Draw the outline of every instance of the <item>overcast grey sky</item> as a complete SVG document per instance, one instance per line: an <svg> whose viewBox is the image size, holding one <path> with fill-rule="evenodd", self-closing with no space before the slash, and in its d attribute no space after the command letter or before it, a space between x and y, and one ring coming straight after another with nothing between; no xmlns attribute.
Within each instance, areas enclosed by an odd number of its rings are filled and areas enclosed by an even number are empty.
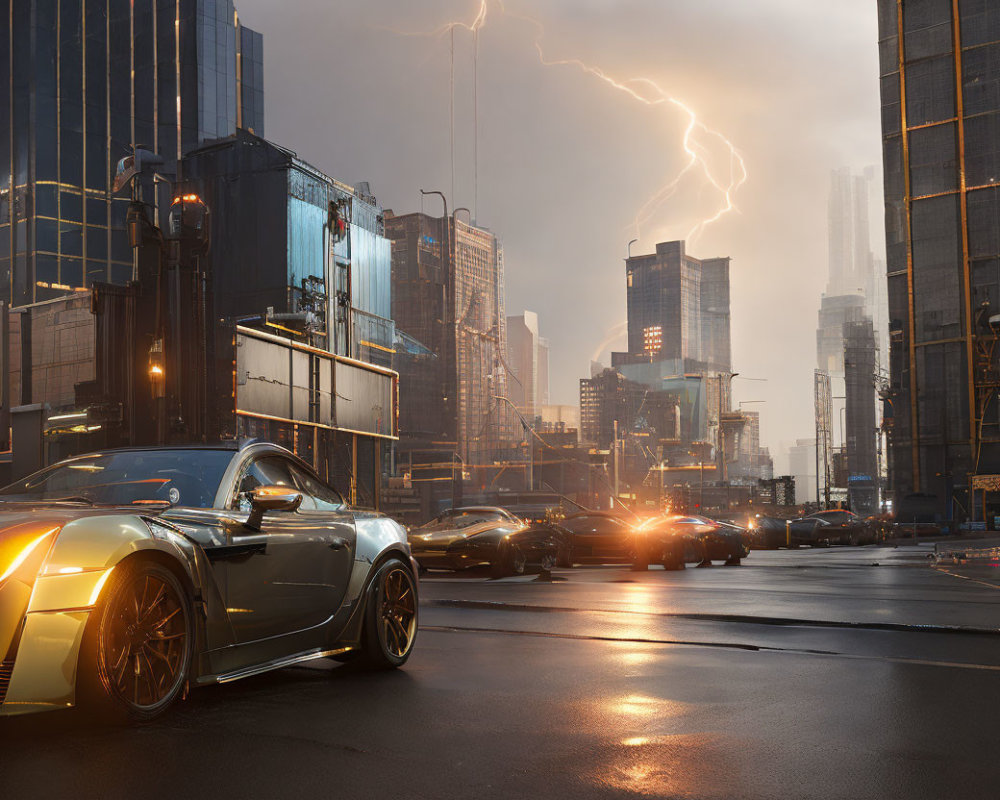
<svg viewBox="0 0 1000 800"><path fill-rule="evenodd" d="M507 314L534 309L552 346L551 401L577 404L579 378L588 376L591 355L625 314L624 254L637 210L686 165L683 136L690 118L674 103L648 106L572 64L543 66L534 43L539 41L546 61L580 60L615 79L648 78L737 147L749 176L734 197L737 210L721 217L687 247L692 256L731 256L734 370L768 382L734 381L737 400L761 400L763 440L784 469L780 443L813 435L812 394L817 312L827 273L826 213L829 171L836 166L880 165L876 0L506 0L506 14L495 1L479 34L479 147L478 222L500 235L506 252ZM369 180L382 205L401 213L420 209L419 188L452 191L449 137L449 36L404 36L396 31L430 32L452 21L474 22L480 0L284 0L236 0L242 22L264 34L266 136L343 181ZM650 252L658 241L685 237L697 221L719 210L724 196L693 168L644 225L632 253ZM451 206L473 206L472 34L456 30L456 191ZM727 184L734 173L723 141L702 131L697 139L718 183ZM875 234L876 255L885 251L880 231Z"/></svg>

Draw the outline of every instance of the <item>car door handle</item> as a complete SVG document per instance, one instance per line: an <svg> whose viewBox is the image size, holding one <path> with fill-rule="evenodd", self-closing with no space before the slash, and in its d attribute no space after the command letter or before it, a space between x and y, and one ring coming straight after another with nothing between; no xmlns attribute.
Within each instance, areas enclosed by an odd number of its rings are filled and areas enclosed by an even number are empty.
<svg viewBox="0 0 1000 800"><path fill-rule="evenodd" d="M329 542L329 547L332 549L337 550L345 548L348 544L347 540L340 537L333 537Z"/></svg>

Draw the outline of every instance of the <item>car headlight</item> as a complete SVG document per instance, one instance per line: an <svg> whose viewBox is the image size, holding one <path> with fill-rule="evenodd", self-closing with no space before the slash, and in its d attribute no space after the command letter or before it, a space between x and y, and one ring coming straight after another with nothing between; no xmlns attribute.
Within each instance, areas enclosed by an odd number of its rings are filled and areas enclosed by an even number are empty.
<svg viewBox="0 0 1000 800"><path fill-rule="evenodd" d="M8 535L0 548L0 585L9 578L14 577L26 583L32 583L54 540L54 535L58 528L54 528L39 535L35 532L25 535Z"/></svg>

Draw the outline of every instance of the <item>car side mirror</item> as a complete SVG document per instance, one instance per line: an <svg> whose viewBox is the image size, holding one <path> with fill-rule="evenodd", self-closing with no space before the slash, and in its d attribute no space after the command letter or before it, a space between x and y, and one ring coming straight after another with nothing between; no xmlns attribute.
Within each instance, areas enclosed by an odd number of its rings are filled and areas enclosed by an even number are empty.
<svg viewBox="0 0 1000 800"><path fill-rule="evenodd" d="M302 494L286 486L274 485L257 486L250 494L251 512L244 526L255 531L259 532L264 514L270 511L295 511L301 505L303 498Z"/></svg>

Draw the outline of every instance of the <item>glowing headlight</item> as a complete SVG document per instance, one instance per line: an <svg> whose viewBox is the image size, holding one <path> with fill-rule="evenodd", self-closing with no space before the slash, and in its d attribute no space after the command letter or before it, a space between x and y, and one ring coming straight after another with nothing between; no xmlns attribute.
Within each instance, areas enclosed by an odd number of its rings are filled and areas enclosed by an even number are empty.
<svg viewBox="0 0 1000 800"><path fill-rule="evenodd" d="M32 540L21 549L0 575L0 582L4 581L20 568L22 565L43 542L57 530L54 528Z"/></svg>

